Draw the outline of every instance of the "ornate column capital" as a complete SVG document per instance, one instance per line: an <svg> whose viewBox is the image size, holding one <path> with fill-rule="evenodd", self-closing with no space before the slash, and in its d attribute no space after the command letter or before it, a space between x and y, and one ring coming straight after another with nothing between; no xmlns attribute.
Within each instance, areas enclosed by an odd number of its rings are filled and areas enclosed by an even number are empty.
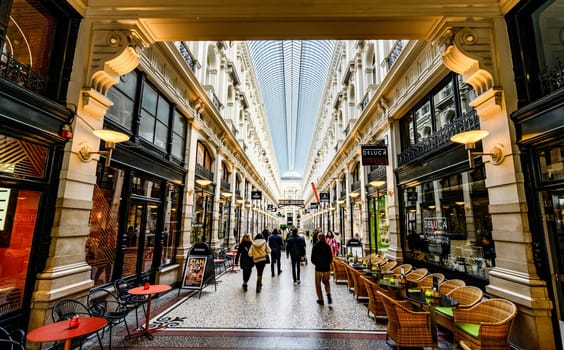
<svg viewBox="0 0 564 350"><path fill-rule="evenodd" d="M148 46L148 41L142 34L140 29L135 25L110 25L102 23L94 23L92 26L92 33L87 77L86 81L90 83L90 87L105 95L108 89L118 82L119 76L129 73L139 65L140 58L139 53L141 49Z"/></svg>
<svg viewBox="0 0 564 350"><path fill-rule="evenodd" d="M477 92L480 95L499 84L499 74L494 59L496 55L494 41L493 24L488 22L464 22L458 25L445 24L444 28L439 37L438 44L443 46L443 50L442 58L445 65L451 70L463 76L465 82L471 85Z"/></svg>

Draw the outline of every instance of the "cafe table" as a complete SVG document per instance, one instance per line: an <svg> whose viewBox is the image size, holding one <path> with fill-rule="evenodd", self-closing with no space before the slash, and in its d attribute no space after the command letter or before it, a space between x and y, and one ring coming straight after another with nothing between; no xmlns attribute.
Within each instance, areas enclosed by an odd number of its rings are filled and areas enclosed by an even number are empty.
<svg viewBox="0 0 564 350"><path fill-rule="evenodd" d="M26 335L26 339L35 342L51 342L64 340L64 350L70 350L72 339L92 333L96 332L106 326L108 322L106 319L98 317L80 317L78 327L70 328L70 320L64 320L42 326L31 331Z"/></svg>
<svg viewBox="0 0 564 350"><path fill-rule="evenodd" d="M141 330L131 335L132 337L137 336L145 336L152 340L153 338L152 333L157 330L166 327L166 325L161 325L154 327L150 327L149 323L150 319L151 307L151 303L152 295L168 291L171 289L171 285L148 285L132 288L128 290L128 294L135 295L147 295L146 308L146 320L145 325L141 326Z"/></svg>
<svg viewBox="0 0 564 350"><path fill-rule="evenodd" d="M235 273L239 271L234 269L235 265L235 258L237 254L237 249L234 249L224 254L231 257L231 268L227 271Z"/></svg>
<svg viewBox="0 0 564 350"><path fill-rule="evenodd" d="M439 306L444 307L456 307L459 305L459 301L455 298L447 295L431 296L426 296L423 290L419 289L415 290L408 290L405 296L407 300L420 305L421 307L428 306L430 314L431 330L433 339L434 349L438 348L438 339L436 321L436 314L435 307Z"/></svg>

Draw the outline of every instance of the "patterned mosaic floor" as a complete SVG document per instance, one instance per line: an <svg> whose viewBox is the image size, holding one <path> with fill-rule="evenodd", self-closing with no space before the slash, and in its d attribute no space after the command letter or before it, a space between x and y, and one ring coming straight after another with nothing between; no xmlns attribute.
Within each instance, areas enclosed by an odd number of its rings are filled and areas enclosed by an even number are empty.
<svg viewBox="0 0 564 350"><path fill-rule="evenodd" d="M188 290L173 290L165 295L153 300L151 325L168 324L167 328L155 332L152 340L145 337L125 339L125 328L115 332L112 342L112 349L173 349L177 348L236 349L392 349L385 341L385 321L376 322L368 316L366 305L357 302L345 286L331 281L333 305L317 305L314 284L314 265L302 266L301 285L293 286L290 261L282 257L282 274L272 277L269 264L263 276L263 288L260 294L255 292L256 271L253 272L247 293L241 289L242 273L225 272L218 277L217 291L213 285L204 289L200 295ZM441 349L447 349L451 347L441 342ZM129 319L130 325L135 323L134 316Z"/></svg>

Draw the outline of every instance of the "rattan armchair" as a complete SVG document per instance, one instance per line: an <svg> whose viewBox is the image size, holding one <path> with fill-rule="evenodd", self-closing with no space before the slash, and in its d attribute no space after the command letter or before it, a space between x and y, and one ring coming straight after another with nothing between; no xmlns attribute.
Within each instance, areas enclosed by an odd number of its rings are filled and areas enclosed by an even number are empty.
<svg viewBox="0 0 564 350"><path fill-rule="evenodd" d="M379 317L387 317L387 315L383 303L382 299L378 293L379 292L387 295L393 299L400 299L400 289L391 289L389 290L380 288L375 279L367 276L362 276L369 298L368 309L368 313L373 315L375 320Z"/></svg>
<svg viewBox="0 0 564 350"><path fill-rule="evenodd" d="M430 311L412 311L410 301L399 301L393 299L381 292L377 293L382 299L388 318L386 341L387 344L390 338L396 343L398 347L431 347L434 345L433 340L433 333L431 327Z"/></svg>
<svg viewBox="0 0 564 350"><path fill-rule="evenodd" d="M464 340L472 349L479 350L493 350L510 349L509 340L513 324L518 312L516 305L509 300L495 298L483 301L469 308L454 309L454 323L455 327L454 340L454 345Z"/></svg>
<svg viewBox="0 0 564 350"><path fill-rule="evenodd" d="M352 270L355 270L347 263L343 263L343 265L345 269L345 273L347 277L347 290L352 291L353 291L354 287L354 280L352 274L353 274Z"/></svg>
<svg viewBox="0 0 564 350"><path fill-rule="evenodd" d="M389 261L380 267L382 271L383 270L386 271L386 270L390 270L394 269L397 265L397 261L391 260L393 261Z"/></svg>
<svg viewBox="0 0 564 350"><path fill-rule="evenodd" d="M418 288L425 289L431 289L433 286L433 278L437 278L439 283L440 284L445 278L444 274L438 273L434 273L425 276L416 282L418 283Z"/></svg>
<svg viewBox="0 0 564 350"><path fill-rule="evenodd" d="M458 279L449 279L451 280L446 280L441 283L440 286L440 291L442 294L446 294L455 289L460 287L464 287L466 284L464 280Z"/></svg>
<svg viewBox="0 0 564 350"><path fill-rule="evenodd" d="M397 266L392 270L394 275L400 275L403 266L404 272L406 275L411 272L413 267L412 266L411 264L402 264Z"/></svg>
<svg viewBox="0 0 564 350"><path fill-rule="evenodd" d="M354 287L353 288L353 294L355 298L359 301L362 299L362 301L366 301L369 297L364 282L364 280L360 278L364 275L364 271L363 273L362 270L359 270L352 268L349 271L353 280Z"/></svg>
<svg viewBox="0 0 564 350"><path fill-rule="evenodd" d="M339 284L343 283L347 283L348 279L347 276L345 263L340 260L341 259L334 258L332 263L333 267L333 278L335 282L335 283Z"/></svg>
<svg viewBox="0 0 564 350"><path fill-rule="evenodd" d="M472 286L465 286L454 289L446 294L458 300L460 304L456 307L460 309L472 307L482 300L483 296L483 291L479 288ZM436 314L436 324L454 333L454 308L436 306L435 308ZM441 285L441 293L443 291Z"/></svg>
<svg viewBox="0 0 564 350"><path fill-rule="evenodd" d="M409 273L406 275L406 279L410 281L414 281L416 282L424 277L428 274L428 270L425 268L418 268L414 270L413 270Z"/></svg>

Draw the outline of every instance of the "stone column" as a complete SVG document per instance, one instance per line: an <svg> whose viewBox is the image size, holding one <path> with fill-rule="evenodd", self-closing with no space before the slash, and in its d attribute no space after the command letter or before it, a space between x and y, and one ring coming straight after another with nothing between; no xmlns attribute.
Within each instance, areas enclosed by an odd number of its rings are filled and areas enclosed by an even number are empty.
<svg viewBox="0 0 564 350"><path fill-rule="evenodd" d="M29 328L34 329L50 321L50 309L57 300L64 298L83 299L94 282L90 279L91 267L86 263L85 248L86 240L89 233L89 219L92 206L92 196L96 178L96 158L86 163L80 160L78 153L83 146L87 146L92 151L98 151L100 140L92 134L93 129L102 129L104 116L112 103L105 95L108 89L119 81L119 76L132 71L139 63L138 50L147 44L137 28L116 24L99 24L86 19L81 24L74 61L73 72L69 86L68 101L76 106L76 116L73 122L73 139L66 145L55 211L55 219L52 229L49 253L44 270L37 275L37 282L32 296ZM29 346L36 349L37 343Z"/></svg>
<svg viewBox="0 0 564 350"><path fill-rule="evenodd" d="M479 115L481 129L491 132L482 142L484 152L489 152L495 147L499 147L503 153L502 164L495 165L490 156L482 157L486 167L486 185L488 189L493 229L492 235L496 245L496 265L489 273L490 284L486 288L492 297L501 297L512 301L518 305L519 311L511 336L511 341L522 349L555 349L555 342L551 319L552 302L549 298L546 282L539 278L534 265L522 170L516 144L515 131L509 117L509 113L516 109L516 92L511 68L512 64L507 31L503 17L489 22L469 22L446 25L441 40L444 45L443 61L448 68L462 75L465 81L474 87L479 96L471 103Z"/></svg>

